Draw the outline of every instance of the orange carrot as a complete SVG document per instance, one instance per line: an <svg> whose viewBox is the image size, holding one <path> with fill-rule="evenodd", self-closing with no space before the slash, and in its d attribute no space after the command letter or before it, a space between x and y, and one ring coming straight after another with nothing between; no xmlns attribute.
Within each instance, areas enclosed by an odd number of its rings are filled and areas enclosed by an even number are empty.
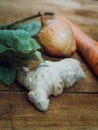
<svg viewBox="0 0 98 130"><path fill-rule="evenodd" d="M97 76L98 76L98 42L89 37L88 35L83 32L75 25L73 23L63 16L57 16L57 18L62 20L68 23L71 27L73 31L77 47L77 49L83 56L89 64Z"/></svg>

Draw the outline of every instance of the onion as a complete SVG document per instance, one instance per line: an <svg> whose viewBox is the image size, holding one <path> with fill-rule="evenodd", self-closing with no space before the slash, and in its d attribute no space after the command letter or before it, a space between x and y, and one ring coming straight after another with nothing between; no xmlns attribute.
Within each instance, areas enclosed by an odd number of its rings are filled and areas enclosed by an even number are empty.
<svg viewBox="0 0 98 130"><path fill-rule="evenodd" d="M47 19L43 16L41 16L41 22L42 26L40 31L38 35L39 37L40 43L43 48L45 51L49 56L53 56L62 57L62 56L67 57L71 56L76 50L76 46L74 36L70 26L65 22L61 20L56 18L52 19Z"/></svg>

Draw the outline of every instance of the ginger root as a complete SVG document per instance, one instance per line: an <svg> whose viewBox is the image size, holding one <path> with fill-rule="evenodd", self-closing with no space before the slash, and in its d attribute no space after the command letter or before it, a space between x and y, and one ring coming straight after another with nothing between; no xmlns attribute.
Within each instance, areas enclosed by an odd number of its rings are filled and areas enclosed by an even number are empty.
<svg viewBox="0 0 98 130"><path fill-rule="evenodd" d="M66 87L68 88L70 87L77 81L84 79L86 76L80 65L80 62L76 60L71 58L69 58L56 62L46 61L47 66L46 64L40 63L36 70L32 71L31 72L28 68L24 67L18 71L17 75L17 79L19 83L26 87L30 92L28 94L28 98L29 98L31 102L33 102L36 107L37 108L42 111L46 111L48 110L49 102L49 96L52 95L56 96L62 93L64 88Z"/></svg>

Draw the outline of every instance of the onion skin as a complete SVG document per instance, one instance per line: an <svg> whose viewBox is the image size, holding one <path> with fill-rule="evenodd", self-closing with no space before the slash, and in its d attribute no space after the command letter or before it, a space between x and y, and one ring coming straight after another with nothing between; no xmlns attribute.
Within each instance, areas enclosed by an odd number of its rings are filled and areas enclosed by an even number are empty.
<svg viewBox="0 0 98 130"><path fill-rule="evenodd" d="M42 27L40 31L38 36L39 36L40 43L41 45L45 51L49 56L62 57L70 57L76 50L76 46L74 36L72 31L69 25L63 21L56 18L54 19L49 20L47 19L42 16L41 19Z"/></svg>

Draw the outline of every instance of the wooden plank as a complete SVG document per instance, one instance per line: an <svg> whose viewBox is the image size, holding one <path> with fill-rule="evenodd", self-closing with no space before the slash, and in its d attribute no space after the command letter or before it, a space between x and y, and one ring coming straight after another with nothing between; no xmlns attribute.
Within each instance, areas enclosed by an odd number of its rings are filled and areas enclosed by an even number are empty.
<svg viewBox="0 0 98 130"><path fill-rule="evenodd" d="M10 112L9 101L9 94L8 93L4 94L0 93L0 129L4 130L8 130L6 129L11 130L10 127L11 129L11 123L10 118L11 120L10 116Z"/></svg>
<svg viewBox="0 0 98 130"><path fill-rule="evenodd" d="M51 98L49 109L47 112L41 112L34 108L33 104L27 100L26 93L21 93L19 92L15 93L11 92L9 93L5 92L7 93L0 93L0 129L7 130L8 127L8 130L33 130L31 129L38 130L83 130L97 130L98 128L98 94L63 94L56 97L51 97L50 100Z"/></svg>
<svg viewBox="0 0 98 130"><path fill-rule="evenodd" d="M83 23L88 25L93 23L98 25L98 5L98 1L90 0L91 1L87 0L69 0L70 1L63 0L59 1L53 0L44 0L46 1L38 0L34 1L30 0L19 0L15 1L9 0L3 0L5 1L0 0L0 17L0 23L9 22L13 21L22 17L28 16L38 12L39 11L43 12L46 11L52 11L56 13L57 14L61 14L65 15L71 19L72 19L78 23ZM9 17L8 18L6 12L9 13ZM85 19L85 20L83 19L84 17Z"/></svg>

